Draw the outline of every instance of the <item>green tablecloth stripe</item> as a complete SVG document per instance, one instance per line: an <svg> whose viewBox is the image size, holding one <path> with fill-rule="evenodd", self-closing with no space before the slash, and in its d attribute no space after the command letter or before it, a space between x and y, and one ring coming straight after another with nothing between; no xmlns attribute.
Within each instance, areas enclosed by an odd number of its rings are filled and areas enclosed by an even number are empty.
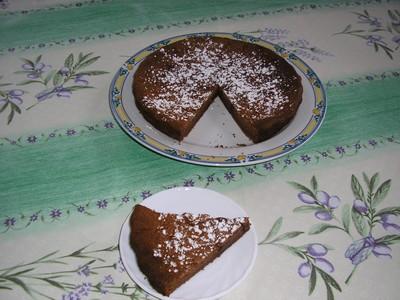
<svg viewBox="0 0 400 300"><path fill-rule="evenodd" d="M175 0L171 1L158 0L154 1L141 0L137 1L123 0L115 0L97 4L56 10L39 10L28 14L0 15L0 49L19 47L36 44L67 40L71 38L84 37L100 34L119 32L124 29L163 24L175 24L185 20L190 20L215 16L226 16L264 10L272 11L277 8L292 7L300 9L317 9L326 5L332 6L339 5L355 5L363 3L376 3L374 1L351 2L323 0L302 0L301 2L293 0L252 0L242 1L226 0L216 1L212 0L196 1Z"/></svg>
<svg viewBox="0 0 400 300"><path fill-rule="evenodd" d="M149 151L134 142L118 128L72 137L63 137L46 142L22 147L2 146L1 150L0 195L0 204L7 203L3 205L1 215L12 215L22 211L44 208L59 207L72 202L77 203L124 193L128 190L145 191L180 182L185 178L189 178L195 174L205 176L214 173L218 168L191 165L186 163L179 163ZM295 154L304 154L316 150L322 150L375 137L391 135L400 131L400 91L398 87L400 81L397 77L384 80L374 81L340 87L332 87L328 89L328 113L320 130L306 145L297 150ZM379 101L383 95L385 95L385 101Z"/></svg>
<svg viewBox="0 0 400 300"><path fill-rule="evenodd" d="M327 116L322 126L315 137L299 150L305 152L316 149L322 149L327 146L337 146L345 144L352 141L362 140L383 135L390 135L394 133L398 133L400 128L400 90L398 86L400 82L399 78L393 78L386 80L376 80L363 82L362 84L342 87L328 88L327 93L328 103Z"/></svg>

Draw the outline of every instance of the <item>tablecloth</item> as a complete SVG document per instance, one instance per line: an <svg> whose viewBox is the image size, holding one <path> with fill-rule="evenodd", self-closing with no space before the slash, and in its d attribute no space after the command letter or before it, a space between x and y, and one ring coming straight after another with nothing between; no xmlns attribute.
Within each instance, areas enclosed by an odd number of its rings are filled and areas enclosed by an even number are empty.
<svg viewBox="0 0 400 300"><path fill-rule="evenodd" d="M400 5L398 1L381 0L337 1L263 1L259 0L237 1L130 1L124 0L50 1L24 1L2 0L0 7L0 299L151 299L127 275L118 253L118 237L121 226L135 204L160 191L177 186L193 186L211 189L227 195L244 208L250 217L258 235L258 255L249 277L223 299L397 299L400 274L400 25ZM172 36L195 32L227 32L251 35L282 46L304 60L320 77L326 90L328 101L326 117L320 129L304 146L280 158L248 166L228 167L199 166L169 159L147 149L134 141L121 130L112 116L108 104L108 90L115 72L134 53L153 43Z"/></svg>

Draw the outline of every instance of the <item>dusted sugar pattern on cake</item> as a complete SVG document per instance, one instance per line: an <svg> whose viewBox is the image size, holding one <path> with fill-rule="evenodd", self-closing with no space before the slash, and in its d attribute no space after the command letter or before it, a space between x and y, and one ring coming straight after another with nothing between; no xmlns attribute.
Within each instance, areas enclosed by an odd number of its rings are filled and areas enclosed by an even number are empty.
<svg viewBox="0 0 400 300"><path fill-rule="evenodd" d="M244 218L228 219L221 218L219 219L214 219L207 215L194 215L186 213L182 215L177 215L174 226L170 226L167 214L161 214L158 218L160 225L155 229L161 232L167 239L161 243L157 244L157 248L153 250L153 256L160 257L162 261L168 268L168 272L174 272L185 271L195 264L197 258L205 259L211 253L228 239L232 233L240 227L244 221Z"/></svg>
<svg viewBox="0 0 400 300"><path fill-rule="evenodd" d="M200 46L187 41L183 44L189 49L181 56L173 52L168 52L161 48L159 54L162 60L173 62L173 67L166 70L150 68L150 72L155 76L147 77L149 85L161 84L160 90L156 93L150 93L143 98L143 103L149 107L154 107L172 119L185 120L192 118L196 110L201 107L203 95L207 97L212 94L205 89L211 82L223 88L228 97L246 97L248 105L257 113L252 116L254 118L271 115L274 110L283 110L283 104L289 101L288 96L282 94L280 87L283 83L279 73L274 65L274 61L269 62L265 65L260 65L259 57L255 51L251 52L252 57L243 52L227 52L223 44L210 39ZM233 98L232 103L237 106L239 112L245 108L240 98ZM187 108L193 108L187 114L183 114ZM270 100L265 102L265 97Z"/></svg>
<svg viewBox="0 0 400 300"><path fill-rule="evenodd" d="M131 244L135 252L140 269L148 278L152 286L162 294L168 295L212 261L243 235L251 227L247 217L229 218L219 217L215 218L205 214L194 215L189 213L179 214L159 213L143 206L136 205L130 221L131 227Z"/></svg>
<svg viewBox="0 0 400 300"><path fill-rule="evenodd" d="M271 136L290 121L296 112L301 100L302 90L300 77L286 61L266 48L250 43L222 38L210 37L197 37L179 41L161 48L150 55L142 62L134 76L133 89L137 106L147 120L160 130L169 135L180 140L186 136L216 96L219 96L245 134L256 143Z"/></svg>

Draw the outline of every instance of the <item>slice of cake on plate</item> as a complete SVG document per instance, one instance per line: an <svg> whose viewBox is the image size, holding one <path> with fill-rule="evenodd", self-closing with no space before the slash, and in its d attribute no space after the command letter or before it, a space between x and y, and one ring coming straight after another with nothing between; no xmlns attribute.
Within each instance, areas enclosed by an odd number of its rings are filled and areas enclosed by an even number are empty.
<svg viewBox="0 0 400 300"><path fill-rule="evenodd" d="M250 229L249 217L228 218L220 217L212 217L206 214L200 214L196 215L188 213L180 214L160 213L141 205L136 205L130 219L131 234L130 243L135 253L139 267L147 277L151 285L160 293L167 296L220 255Z"/></svg>

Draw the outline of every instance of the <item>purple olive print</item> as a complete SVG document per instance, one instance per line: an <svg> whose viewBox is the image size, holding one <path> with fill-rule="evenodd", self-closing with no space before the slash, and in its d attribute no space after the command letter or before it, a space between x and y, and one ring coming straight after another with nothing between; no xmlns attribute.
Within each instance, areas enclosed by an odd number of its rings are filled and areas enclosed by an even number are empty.
<svg viewBox="0 0 400 300"><path fill-rule="evenodd" d="M301 264L300 264L298 268L298 273L300 277L304 278L310 276L311 272L311 267L310 263L306 262L305 262Z"/></svg>
<svg viewBox="0 0 400 300"><path fill-rule="evenodd" d="M334 272L334 268L332 264L327 259L323 258L315 258L315 265L319 268L328 273L330 273Z"/></svg>
<svg viewBox="0 0 400 300"><path fill-rule="evenodd" d="M312 256L317 257L321 257L326 255L328 251L326 247L324 245L317 243L312 244L308 245L307 250L308 253Z"/></svg>
<svg viewBox="0 0 400 300"><path fill-rule="evenodd" d="M390 231L394 233L400 233L400 217L399 215L389 214L385 214L381 216L380 224L381 223L385 230Z"/></svg>
<svg viewBox="0 0 400 300"><path fill-rule="evenodd" d="M303 192L302 192L300 193L299 193L297 197L298 197L298 199L304 203L308 204L312 204L316 203L316 200L314 198L307 194Z"/></svg>
<svg viewBox="0 0 400 300"><path fill-rule="evenodd" d="M361 214L365 214L368 210L368 208L366 204L362 200L356 199L355 201L354 199L353 207L355 210Z"/></svg>
<svg viewBox="0 0 400 300"><path fill-rule="evenodd" d="M328 211L324 210L320 210L316 212L314 213L316 214L314 214L317 219L324 221L329 221L333 219L332 213Z"/></svg>

